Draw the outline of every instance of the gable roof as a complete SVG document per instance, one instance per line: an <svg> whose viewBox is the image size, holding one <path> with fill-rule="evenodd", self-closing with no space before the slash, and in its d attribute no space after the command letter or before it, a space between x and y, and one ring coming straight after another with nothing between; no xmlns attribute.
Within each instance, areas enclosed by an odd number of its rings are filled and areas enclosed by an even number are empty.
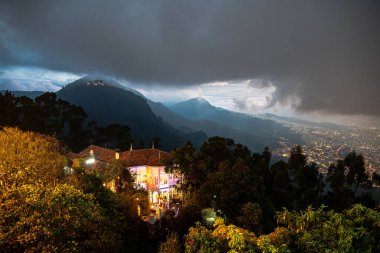
<svg viewBox="0 0 380 253"><path fill-rule="evenodd" d="M114 150L101 147L94 145L90 145L79 153L78 155L83 158L90 156L90 154L91 150L92 150L96 160L104 161L105 162L109 162L116 158L115 157L116 151Z"/></svg>
<svg viewBox="0 0 380 253"><path fill-rule="evenodd" d="M163 165L164 160L168 159L171 155L167 152L156 149L138 149L136 150L126 151L121 153L121 159L122 159L129 162L130 166L147 165L154 166L158 166Z"/></svg>
<svg viewBox="0 0 380 253"><path fill-rule="evenodd" d="M120 159L128 162L130 166L138 166L142 165L155 166L160 166L164 165L164 161L170 157L170 153L156 149L137 149L135 150L120 152ZM79 153L78 156L82 158L89 157L92 150L96 160L99 160L105 162L110 162L115 159L117 151L110 149L105 148L94 145L90 145Z"/></svg>

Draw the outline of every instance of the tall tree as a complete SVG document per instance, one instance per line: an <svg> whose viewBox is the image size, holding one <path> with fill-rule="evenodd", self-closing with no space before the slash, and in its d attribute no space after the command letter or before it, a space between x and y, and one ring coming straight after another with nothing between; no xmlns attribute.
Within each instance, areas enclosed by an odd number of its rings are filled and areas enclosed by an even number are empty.
<svg viewBox="0 0 380 253"><path fill-rule="evenodd" d="M65 159L60 153L60 144L58 140L52 137L32 132L24 132L16 128L5 128L0 131L0 187L5 189L15 185L18 186L23 184L32 183L38 180L42 180L45 182L55 182L63 176L63 169L65 165Z"/></svg>
<svg viewBox="0 0 380 253"><path fill-rule="evenodd" d="M233 165L229 161L225 161L219 164L219 169L216 171L208 175L207 180L201 187L199 193L199 198L202 206L207 207L212 203L215 210L221 210L228 218L232 220L236 219L243 204L250 202L256 202L261 200L262 196L258 189L259 183L255 178L254 174L250 170L246 163L243 159L237 159Z"/></svg>
<svg viewBox="0 0 380 253"><path fill-rule="evenodd" d="M369 177L366 172L364 159L362 155L359 155L355 152L351 152L346 156L344 160L338 160L336 164L332 164L329 168L327 179L330 185L331 190L328 193L326 197L326 201L328 205L336 210L340 211L345 209L351 206L355 202L365 203L362 201L368 202L368 197L369 196L362 196L365 198L357 198L357 191L359 187L366 188L370 188L372 183L369 179ZM373 202L370 200L369 198L369 202Z"/></svg>
<svg viewBox="0 0 380 253"><path fill-rule="evenodd" d="M272 177L271 184L268 188L270 188L273 201L276 209L280 211L282 207L285 207L291 209L293 205L294 196L293 193L293 187L291 183L287 165L287 163L281 160L271 166L271 173Z"/></svg>
<svg viewBox="0 0 380 253"><path fill-rule="evenodd" d="M79 151L90 144L105 145L111 147L125 150L128 149L133 141L128 126L115 124L101 128L94 122L89 122L86 126L87 113L80 107L79 107L57 98L57 94L48 92L36 97L34 101L24 96L18 97L8 92L5 93L0 95L0 126L17 127L25 131L32 131L54 136L62 141L67 145L75 152Z"/></svg>
<svg viewBox="0 0 380 253"><path fill-rule="evenodd" d="M348 172L346 176L347 183L353 186L354 195L357 191L359 187L371 187L371 182L370 182L368 174L366 172L364 158L361 154L357 154L354 150L346 156L344 160L345 165L348 169Z"/></svg>
<svg viewBox="0 0 380 253"><path fill-rule="evenodd" d="M3 94L0 93L0 116L1 114L0 121L0 126L12 126L10 127L16 126L20 123L18 117L19 113L18 102L14 95L10 92L6 92Z"/></svg>
<svg viewBox="0 0 380 253"><path fill-rule="evenodd" d="M319 172L317 167L315 163L307 164L298 174L296 179L298 187L298 192L297 196L298 198L298 205L301 210L311 205L314 207L319 207L320 199L322 195L325 184L324 185L323 175Z"/></svg>

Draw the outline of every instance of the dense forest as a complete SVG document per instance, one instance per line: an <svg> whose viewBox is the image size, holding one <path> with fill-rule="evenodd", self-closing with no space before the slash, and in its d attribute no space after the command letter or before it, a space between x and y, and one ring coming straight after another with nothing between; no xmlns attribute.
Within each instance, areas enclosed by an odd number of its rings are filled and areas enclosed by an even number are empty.
<svg viewBox="0 0 380 253"><path fill-rule="evenodd" d="M182 193L178 215L169 209L159 222L153 225L143 221L139 215L149 215L150 209L147 192L133 184L134 180L123 161L117 160L107 165L107 170L88 172L77 166L71 174L65 173L65 166L69 165L65 156L69 149L77 150L91 142L102 142L123 149L131 142L128 126L115 125L99 129L95 123L86 124L86 113L80 108L58 99L51 93L47 93L33 100L6 93L0 96L0 217L0 248L2 252L324 252L380 252L380 212L371 194L371 188L379 184L379 175L367 175L363 155L353 152L330 166L327 175L321 174L315 164L310 164L300 145L291 149L288 161L271 162L271 152L266 148L260 153L253 153L246 147L226 138L220 137L209 138L198 150L189 143L172 151L170 160L165 161L167 171L182 175L186 179L177 186ZM118 178L118 183L115 193L106 188L105 182Z"/></svg>
<svg viewBox="0 0 380 253"><path fill-rule="evenodd" d="M87 119L87 113L81 108L57 97L56 93L47 92L33 99L25 96L17 97L10 92L6 92L0 95L0 126L8 126L17 127L26 131L31 131L54 136L63 142L72 151L77 152L91 144L124 150L128 149L132 143L137 148L142 148L146 145L150 147L151 143L144 143L143 139L139 138L134 140L131 135L129 126L117 124L112 124L101 127L95 121ZM152 136L152 140L157 148L160 144L160 140L157 136Z"/></svg>

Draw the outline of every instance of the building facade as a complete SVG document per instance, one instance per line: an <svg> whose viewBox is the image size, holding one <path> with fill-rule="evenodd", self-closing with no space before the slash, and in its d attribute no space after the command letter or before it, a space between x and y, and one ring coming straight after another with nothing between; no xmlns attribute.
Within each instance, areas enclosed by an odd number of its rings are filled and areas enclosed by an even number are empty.
<svg viewBox="0 0 380 253"><path fill-rule="evenodd" d="M110 163L115 160L120 160L125 161L126 165L134 178L136 186L146 189L148 192L150 201L153 207L160 205L170 206L174 199L180 199L180 193L176 187L180 179L175 176L174 174L165 172L164 160L169 158L170 154L164 151L152 148L153 149L139 149L126 151L122 152L93 145L90 146L78 153L79 154L69 153L68 158L73 161L74 167L82 167L87 171L97 170L104 173ZM116 180L107 183L106 186L115 192L116 188Z"/></svg>

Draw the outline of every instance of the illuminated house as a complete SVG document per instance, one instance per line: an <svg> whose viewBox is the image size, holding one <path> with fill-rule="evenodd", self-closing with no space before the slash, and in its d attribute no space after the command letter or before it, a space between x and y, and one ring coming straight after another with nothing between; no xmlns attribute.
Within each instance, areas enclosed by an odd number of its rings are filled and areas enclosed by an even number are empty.
<svg viewBox="0 0 380 253"><path fill-rule="evenodd" d="M87 171L96 170L103 171L107 169L107 164L114 160L123 160L127 162L128 168L135 179L135 184L148 190L150 200L152 204L163 204L168 205L173 198L178 197L178 193L175 187L179 179L173 174L166 173L163 161L169 157L170 153L156 149L143 149L131 150L122 152L93 145L91 145L78 154L71 154L73 162L76 166L80 165L78 157L82 160L82 165ZM115 181L111 181L107 185L111 190L115 190Z"/></svg>

